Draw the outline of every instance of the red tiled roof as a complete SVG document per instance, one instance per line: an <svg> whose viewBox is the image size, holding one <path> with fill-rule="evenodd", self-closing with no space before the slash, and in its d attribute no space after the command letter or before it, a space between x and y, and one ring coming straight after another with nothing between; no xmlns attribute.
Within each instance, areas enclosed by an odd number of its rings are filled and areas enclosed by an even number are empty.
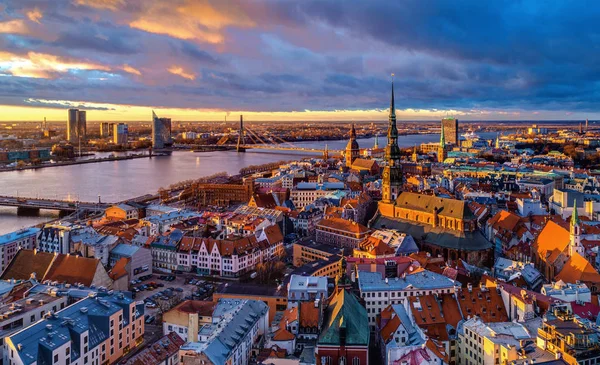
<svg viewBox="0 0 600 365"><path fill-rule="evenodd" d="M121 257L114 265L109 273L109 275L111 279L115 280L124 276L127 275L126 265L130 262L130 258L125 257Z"/></svg>
<svg viewBox="0 0 600 365"><path fill-rule="evenodd" d="M155 365L163 362L178 352L180 347L186 342L178 336L175 332L170 332L168 335L164 336L135 355L127 360L123 365Z"/></svg>
<svg viewBox="0 0 600 365"><path fill-rule="evenodd" d="M324 227L332 229L340 230L358 234L367 233L370 229L361 224L351 221L339 218L327 218L322 220L318 223L318 227Z"/></svg>
<svg viewBox="0 0 600 365"><path fill-rule="evenodd" d="M101 265L99 259L88 258L72 255L62 255L57 255L57 256L44 278L46 280L57 281L61 283L65 282L71 284L80 283L89 286L91 285L95 276L98 265Z"/></svg>
<svg viewBox="0 0 600 365"><path fill-rule="evenodd" d="M299 313L299 325L302 327L319 327L319 319L321 314L320 312L320 308L316 307L313 302L300 302L299 305L300 308Z"/></svg>
<svg viewBox="0 0 600 365"><path fill-rule="evenodd" d="M273 337L273 341L290 341L296 338L295 337L295 336L286 329L284 328L279 328L275 333Z"/></svg>

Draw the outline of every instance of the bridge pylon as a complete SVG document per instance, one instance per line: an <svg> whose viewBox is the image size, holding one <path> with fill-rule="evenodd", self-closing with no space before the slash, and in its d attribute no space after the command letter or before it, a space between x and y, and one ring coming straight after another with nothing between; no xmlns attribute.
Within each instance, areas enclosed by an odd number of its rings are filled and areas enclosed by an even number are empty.
<svg viewBox="0 0 600 365"><path fill-rule="evenodd" d="M244 135L243 116L244 115L240 115L240 122L238 139L236 147L236 149L238 153L242 152L246 152Z"/></svg>

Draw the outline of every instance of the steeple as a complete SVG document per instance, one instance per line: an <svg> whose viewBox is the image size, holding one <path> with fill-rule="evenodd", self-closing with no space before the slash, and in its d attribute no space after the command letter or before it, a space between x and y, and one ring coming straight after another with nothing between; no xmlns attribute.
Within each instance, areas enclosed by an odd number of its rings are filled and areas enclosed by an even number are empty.
<svg viewBox="0 0 600 365"><path fill-rule="evenodd" d="M356 133L354 123L352 123L351 127L350 138L352 139L356 139Z"/></svg>
<svg viewBox="0 0 600 365"><path fill-rule="evenodd" d="M400 151L397 142L398 136L398 132L396 124L395 102L394 97L394 86L392 80L391 99L390 104L388 132L387 135L387 145L385 149L385 154L384 158L388 164L388 165L393 166L399 165L400 157Z"/></svg>
<svg viewBox="0 0 600 365"><path fill-rule="evenodd" d="M445 142L445 137L444 128L442 124L441 128L440 139L440 146L441 148L445 148L446 147Z"/></svg>
<svg viewBox="0 0 600 365"><path fill-rule="evenodd" d="M579 220L577 208L576 203L576 201L574 201L573 211L570 223L571 228L572 227L577 226L580 224L580 220Z"/></svg>
<svg viewBox="0 0 600 365"><path fill-rule="evenodd" d="M328 144L325 144L325 148L323 154L323 158L326 162L329 158L328 151Z"/></svg>
<svg viewBox="0 0 600 365"><path fill-rule="evenodd" d="M387 136L387 144L385 148L384 159L386 164L383 170L382 177L382 203L390 204L395 202L400 192L403 178L402 175L402 168L400 164L400 150L398 146L398 132L396 124L395 102L394 93L394 85L392 79L391 86L391 95L389 115L389 122Z"/></svg>
<svg viewBox="0 0 600 365"><path fill-rule="evenodd" d="M445 136L443 122L441 126L440 140L440 144L438 148L438 151L437 156L438 162L443 163L445 160L447 155L446 150Z"/></svg>
<svg viewBox="0 0 600 365"><path fill-rule="evenodd" d="M570 223L570 237L569 252L569 256L573 256L574 253L577 253L584 257L584 248L581 243L581 228L577 210L577 204L574 200L573 211Z"/></svg>
<svg viewBox="0 0 600 365"><path fill-rule="evenodd" d="M497 149L501 148L500 147L499 135L497 135L495 143L495 148Z"/></svg>

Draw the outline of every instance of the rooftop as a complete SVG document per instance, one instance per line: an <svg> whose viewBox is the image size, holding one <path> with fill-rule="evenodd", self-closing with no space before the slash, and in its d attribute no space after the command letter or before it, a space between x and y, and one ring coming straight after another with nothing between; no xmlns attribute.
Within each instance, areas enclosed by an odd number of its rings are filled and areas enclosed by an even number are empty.
<svg viewBox="0 0 600 365"><path fill-rule="evenodd" d="M7 234L1 235L0 236L0 245L2 245L30 236L37 235L40 230L39 228L31 227L32 228L27 228L12 232Z"/></svg>
<svg viewBox="0 0 600 365"><path fill-rule="evenodd" d="M460 283L454 281L445 276L423 269L418 269L413 272L407 273L403 278L382 278L381 272L373 272L359 271L358 278L358 282L360 291L377 291L400 290L417 289L426 290L452 288L455 286L460 286Z"/></svg>

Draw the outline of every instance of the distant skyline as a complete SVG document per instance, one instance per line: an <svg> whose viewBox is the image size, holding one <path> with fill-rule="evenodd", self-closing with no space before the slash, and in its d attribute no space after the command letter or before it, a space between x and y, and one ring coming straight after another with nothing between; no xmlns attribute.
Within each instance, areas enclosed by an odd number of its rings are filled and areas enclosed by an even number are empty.
<svg viewBox="0 0 600 365"><path fill-rule="evenodd" d="M151 121L151 110L176 121L199 120L222 121L228 112L232 119L243 113L250 121L299 120L386 120L391 72L395 74L397 116L402 120L437 120L449 115L466 120L600 120L597 102L600 98L600 54L597 50L600 31L596 26L600 5L593 1L512 2L471 0L462 2L409 0L398 2L383 0L257 0L253 2L228 0L27 0L5 0L0 6L0 121L67 120L67 108L76 107L88 110L88 121Z"/></svg>

